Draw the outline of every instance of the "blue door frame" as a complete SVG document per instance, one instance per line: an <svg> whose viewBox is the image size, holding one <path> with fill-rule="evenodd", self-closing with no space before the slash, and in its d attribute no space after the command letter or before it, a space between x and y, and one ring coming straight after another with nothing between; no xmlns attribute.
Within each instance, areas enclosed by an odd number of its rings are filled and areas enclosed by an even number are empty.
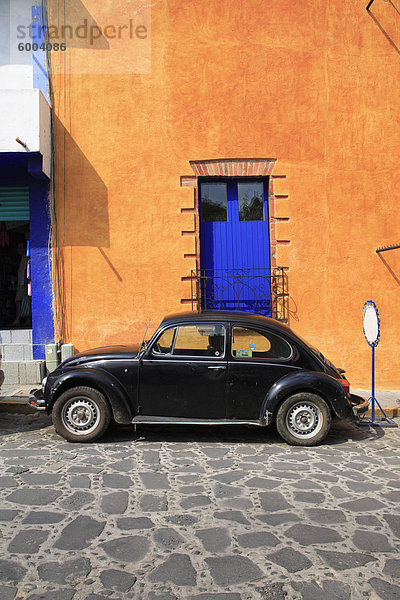
<svg viewBox="0 0 400 600"><path fill-rule="evenodd" d="M49 252L49 238L51 223L49 200L49 182L37 167L37 159L41 156L34 153L0 153L0 186L29 186L30 228L30 248L32 291L32 325L33 359L45 359L45 345L54 341L54 327L51 252Z"/></svg>
<svg viewBox="0 0 400 600"><path fill-rule="evenodd" d="M271 315L269 222L268 211L268 178L215 178L199 178L200 255L200 263L202 287L202 308L225 310L237 309ZM258 200L257 215L245 213L246 198L252 203L255 198L261 196ZM214 194L213 206L210 213L210 197ZM253 195L253 199L247 195L246 189Z"/></svg>

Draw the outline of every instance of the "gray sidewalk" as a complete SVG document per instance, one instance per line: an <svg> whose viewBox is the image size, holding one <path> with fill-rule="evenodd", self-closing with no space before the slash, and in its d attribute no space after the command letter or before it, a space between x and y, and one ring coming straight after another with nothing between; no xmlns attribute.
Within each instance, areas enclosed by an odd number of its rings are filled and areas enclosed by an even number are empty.
<svg viewBox="0 0 400 600"><path fill-rule="evenodd" d="M40 384L3 384L0 388L0 398L3 402L6 399L10 399L10 401L15 401L19 399L28 399L29 395L31 389L36 389L40 387Z"/></svg>
<svg viewBox="0 0 400 600"><path fill-rule="evenodd" d="M40 388L39 384L36 385L32 384L30 385L3 385L0 389L0 411L15 412L25 412L34 410L28 404L30 390ZM389 417L396 417L400 416L400 391L377 391L376 396L377 400ZM367 390L351 390L352 393L366 398L370 398L371 392Z"/></svg>
<svg viewBox="0 0 400 600"><path fill-rule="evenodd" d="M39 384L23 385L19 384L13 385L11 384L7 385L3 384L0 389L0 412L17 413L29 413L35 411L28 404L30 390L40 387Z"/></svg>
<svg viewBox="0 0 400 600"><path fill-rule="evenodd" d="M376 391L375 396L377 400L383 408L394 408L399 410L399 415L394 416L400 416L400 391ZM351 392L362 397L367 398L371 397L371 390L352 390L351 388Z"/></svg>

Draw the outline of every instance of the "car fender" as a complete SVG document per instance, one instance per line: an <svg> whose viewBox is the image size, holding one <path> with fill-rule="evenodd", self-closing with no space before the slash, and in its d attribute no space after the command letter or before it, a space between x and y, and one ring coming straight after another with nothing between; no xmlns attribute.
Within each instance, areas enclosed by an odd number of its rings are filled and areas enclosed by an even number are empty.
<svg viewBox="0 0 400 600"><path fill-rule="evenodd" d="M323 372L307 371L299 371L286 375L272 385L267 394L262 405L260 416L260 421L264 424L268 424L274 417L277 409L281 402L287 397L298 392L303 391L314 393L325 399L336 416L341 419L350 419L354 416L346 393L343 387L337 379Z"/></svg>
<svg viewBox="0 0 400 600"><path fill-rule="evenodd" d="M116 378L106 371L90 367L90 369L78 366L66 369L52 382L47 384L44 392L44 396L46 403L48 412L50 413L57 398L63 390L72 387L72 383L76 380L76 385L83 385L92 386L98 389L105 395L109 402L112 410L114 420L118 423L123 424L131 423L133 418L133 407L124 388Z"/></svg>

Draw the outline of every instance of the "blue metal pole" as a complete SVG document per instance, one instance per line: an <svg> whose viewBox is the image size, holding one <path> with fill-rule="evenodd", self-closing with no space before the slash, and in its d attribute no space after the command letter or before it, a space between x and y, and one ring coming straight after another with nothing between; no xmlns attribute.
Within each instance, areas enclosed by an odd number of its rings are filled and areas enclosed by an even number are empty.
<svg viewBox="0 0 400 600"><path fill-rule="evenodd" d="M372 346L372 421L374 424L375 420L375 346Z"/></svg>

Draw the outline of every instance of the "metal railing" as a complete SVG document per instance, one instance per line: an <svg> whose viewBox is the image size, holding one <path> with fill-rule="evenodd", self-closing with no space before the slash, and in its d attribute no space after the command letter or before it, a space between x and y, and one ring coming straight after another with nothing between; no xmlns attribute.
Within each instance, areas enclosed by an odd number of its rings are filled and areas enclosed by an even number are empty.
<svg viewBox="0 0 400 600"><path fill-rule="evenodd" d="M229 269L203 269L191 271L191 290L192 310L242 310L268 316L287 323L288 313L288 293L287 275L283 267L275 267L270 269L255 269L251 268Z"/></svg>

